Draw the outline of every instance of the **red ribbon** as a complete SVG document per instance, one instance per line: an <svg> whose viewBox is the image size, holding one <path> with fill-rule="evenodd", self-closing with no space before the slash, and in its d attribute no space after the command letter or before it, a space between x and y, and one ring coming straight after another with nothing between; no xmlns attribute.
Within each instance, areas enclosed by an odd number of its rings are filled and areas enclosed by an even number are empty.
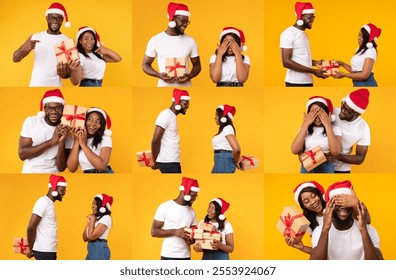
<svg viewBox="0 0 396 280"><path fill-rule="evenodd" d="M295 215L292 217L291 218L290 213L289 213L285 216L284 217L280 216L280 220L284 223L286 227L283 233L283 236L290 236L294 238L298 236L301 236L305 234L305 231L300 233L297 233L291 229L291 227L293 224L295 219L303 217L303 214L299 214Z"/></svg>
<svg viewBox="0 0 396 280"><path fill-rule="evenodd" d="M331 72L328 74L332 75L335 73L333 73L333 69L339 69L339 66L331 61L329 61L329 66L323 66L323 68L326 72L329 71Z"/></svg>
<svg viewBox="0 0 396 280"><path fill-rule="evenodd" d="M71 59L72 55L72 51L77 49L76 46L74 46L71 48L67 49L65 43L66 42L61 42L61 45L56 47L60 50L62 51L57 53L56 52L56 56L60 56L64 54L66 58L66 59L68 63Z"/></svg>
<svg viewBox="0 0 396 280"><path fill-rule="evenodd" d="M253 161L253 156L242 156L243 161L244 160L248 160L250 164L250 166L255 166L254 159Z"/></svg>
<svg viewBox="0 0 396 280"><path fill-rule="evenodd" d="M138 159L138 162L144 162L145 164L145 166L149 166L151 159L152 161L152 156L151 158L147 158L145 152L142 152L142 154L141 159Z"/></svg>
<svg viewBox="0 0 396 280"><path fill-rule="evenodd" d="M75 126L77 120L84 120L85 122L85 117L86 113L85 112L77 114L77 110L78 106L74 106L74 113L72 114L63 114L66 120L70 122L70 126L73 127Z"/></svg>
<svg viewBox="0 0 396 280"><path fill-rule="evenodd" d="M29 247L28 244L24 244L24 240L22 237L21 240L17 243L18 244L13 246L15 247L19 247L20 249L20 253L24 254L25 250Z"/></svg>
<svg viewBox="0 0 396 280"><path fill-rule="evenodd" d="M174 71L174 76L177 77L177 68L186 68L186 66L181 64L177 60L177 58L173 58L174 62L174 65L172 66L165 66L166 70L168 67L169 69L168 73L172 73L170 72Z"/></svg>
<svg viewBox="0 0 396 280"><path fill-rule="evenodd" d="M314 152L311 150L308 151L304 153L309 157L307 157L301 160L303 160L303 161L309 158L311 158L313 164L317 164L315 163L317 162L315 158L316 154L316 152Z"/></svg>

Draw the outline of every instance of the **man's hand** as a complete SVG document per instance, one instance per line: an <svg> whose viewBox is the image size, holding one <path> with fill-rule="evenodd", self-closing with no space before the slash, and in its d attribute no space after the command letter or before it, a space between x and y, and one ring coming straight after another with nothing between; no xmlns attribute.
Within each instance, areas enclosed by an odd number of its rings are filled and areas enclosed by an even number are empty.
<svg viewBox="0 0 396 280"><path fill-rule="evenodd" d="M160 73L159 76L160 79L167 83L172 83L176 82L176 77L170 77L167 73L163 72L164 73Z"/></svg>

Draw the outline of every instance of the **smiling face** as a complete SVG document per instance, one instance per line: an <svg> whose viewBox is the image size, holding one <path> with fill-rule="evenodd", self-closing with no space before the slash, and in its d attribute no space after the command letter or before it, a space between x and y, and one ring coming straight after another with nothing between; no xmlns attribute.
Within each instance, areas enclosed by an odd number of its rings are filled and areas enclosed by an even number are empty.
<svg viewBox="0 0 396 280"><path fill-rule="evenodd" d="M86 31L80 35L79 42L83 48L87 53L90 53L93 49L96 43L96 39L92 31Z"/></svg>
<svg viewBox="0 0 396 280"><path fill-rule="evenodd" d="M60 32L60 28L64 19L62 15L50 13L46 17L46 19L48 27L48 32L51 34L59 34Z"/></svg>
<svg viewBox="0 0 396 280"><path fill-rule="evenodd" d="M53 102L49 102L44 105L45 120L48 125L54 126L58 125L62 116L64 107L61 103Z"/></svg>
<svg viewBox="0 0 396 280"><path fill-rule="evenodd" d="M95 198L92 202L91 208L92 210L92 212L95 216L98 212L98 208Z"/></svg>
<svg viewBox="0 0 396 280"><path fill-rule="evenodd" d="M179 104L181 106L181 110L180 108L179 113L183 114L184 115L185 115L189 107L189 100L181 100Z"/></svg>
<svg viewBox="0 0 396 280"><path fill-rule="evenodd" d="M312 211L318 214L322 214L323 213L323 209L321 201L321 199L318 195L313 192L310 192L306 191L308 192L302 192L300 195L302 203L307 210Z"/></svg>
<svg viewBox="0 0 396 280"><path fill-rule="evenodd" d="M207 213L209 220L214 221L216 221L216 210L215 206L213 202L211 202L208 207L207 212Z"/></svg>
<svg viewBox="0 0 396 280"><path fill-rule="evenodd" d="M56 189L58 193L58 194L55 198L56 200L61 201L63 200L63 198L66 194L66 187L61 186L57 186L57 189Z"/></svg>
<svg viewBox="0 0 396 280"><path fill-rule="evenodd" d="M303 27L307 29L311 29L314 21L315 19L315 15L313 14L304 14L303 16L302 14L302 19L304 23L303 22Z"/></svg>
<svg viewBox="0 0 396 280"><path fill-rule="evenodd" d="M174 29L177 35L183 35L185 31L185 30L190 23L189 18L190 17L180 15L176 15L175 17L174 15L174 22L176 23L176 27L175 25Z"/></svg>
<svg viewBox="0 0 396 280"><path fill-rule="evenodd" d="M85 125L87 130L88 137L93 137L98 130L101 129L102 125L102 121L101 116L99 113L95 112L91 112L87 117Z"/></svg>

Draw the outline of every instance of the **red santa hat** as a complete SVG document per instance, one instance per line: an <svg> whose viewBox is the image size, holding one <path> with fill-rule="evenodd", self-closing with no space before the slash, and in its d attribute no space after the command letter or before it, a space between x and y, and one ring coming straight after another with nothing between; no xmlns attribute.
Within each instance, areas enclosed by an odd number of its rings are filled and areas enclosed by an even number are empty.
<svg viewBox="0 0 396 280"><path fill-rule="evenodd" d="M175 102L175 109L179 111L181 109L180 102L182 100L189 100L191 99L188 92L186 90L182 90L174 88L173 93L172 102Z"/></svg>
<svg viewBox="0 0 396 280"><path fill-rule="evenodd" d="M104 131L104 135L110 137L112 135L112 131L110 130L111 126L111 121L110 117L103 109L96 107L91 107L87 110L87 114L91 112L97 112L101 114L104 118L106 122L106 127L108 128Z"/></svg>
<svg viewBox="0 0 396 280"><path fill-rule="evenodd" d="M344 181L335 183L330 186L329 187L326 192L324 196L324 200L327 202L329 202L332 197L336 195L343 194L351 194L353 193L351 187L352 189L352 183L348 180Z"/></svg>
<svg viewBox="0 0 396 280"><path fill-rule="evenodd" d="M223 112L223 118L222 116L220 120L222 123L226 123L227 121L226 115L227 116L231 119L231 121L233 120L236 113L236 109L235 107L230 105L225 104L223 105L218 106Z"/></svg>
<svg viewBox="0 0 396 280"><path fill-rule="evenodd" d="M57 187L59 186L66 187L67 185L67 183L64 177L51 174L53 175L50 175L48 187L52 189L51 195L54 197L56 197L58 196Z"/></svg>
<svg viewBox="0 0 396 280"><path fill-rule="evenodd" d="M48 16L48 14L57 14L61 15L65 18L66 22L65 23L65 27L67 28L71 26L71 24L68 20L68 16L66 10L62 4L60 3L55 2L50 5L50 6L46 11L45 15Z"/></svg>
<svg viewBox="0 0 396 280"><path fill-rule="evenodd" d="M221 209L221 214L219 215L219 219L221 220L225 220L225 214L228 209L230 205L231 204L227 202L221 198L215 198L210 201L212 202L216 202L220 205Z"/></svg>
<svg viewBox="0 0 396 280"><path fill-rule="evenodd" d="M356 112L360 114L364 113L368 105L369 101L369 94L370 94L368 90L364 88L362 88L357 90L350 93L343 101L345 101L348 106Z"/></svg>
<svg viewBox="0 0 396 280"><path fill-rule="evenodd" d="M187 5L182 4L178 3L170 2L168 5L167 11L167 15L169 20L168 25L170 28L174 28L176 25L174 18L176 15L180 15L190 17L190 13Z"/></svg>
<svg viewBox="0 0 396 280"><path fill-rule="evenodd" d="M299 204L299 197L302 190L308 187L312 187L318 189L322 194L323 196L325 193L324 189L318 182L314 181L308 181L306 182L300 183L294 190L294 198L297 204Z"/></svg>
<svg viewBox="0 0 396 280"><path fill-rule="evenodd" d="M60 90L58 89L54 89L52 90L48 90L43 96L40 102L40 111L37 115L40 117L44 117L45 115L45 114L43 111L42 113L44 105L51 102L60 103L63 105L65 105L65 101L63 96Z"/></svg>
<svg viewBox="0 0 396 280"><path fill-rule="evenodd" d="M195 192L199 192L199 185L197 180L195 179L184 177L183 176L181 185L179 188L180 191L184 191L185 195L184 196L184 200L189 201L191 200L190 192L192 191Z"/></svg>
<svg viewBox="0 0 396 280"><path fill-rule="evenodd" d="M94 34L96 38L97 45L99 48L101 44L104 44L100 41L100 37L99 34L92 28L87 26L83 26L81 27L80 27L76 35L76 41L78 44L78 40L80 36L80 35L87 31L92 31Z"/></svg>
<svg viewBox="0 0 396 280"><path fill-rule="evenodd" d="M240 38L241 42L242 50L245 51L247 50L247 46L245 44L245 37L243 31L234 27L224 27L222 32L220 34L220 39L221 41L222 37L230 33L232 33L236 35Z"/></svg>
<svg viewBox="0 0 396 280"><path fill-rule="evenodd" d="M315 13L315 10L310 2L296 2L295 5L295 13L297 17L297 25L302 26L304 23L302 19L302 15L307 14L311 14Z"/></svg>
<svg viewBox="0 0 396 280"><path fill-rule="evenodd" d="M333 106L331 100L321 96L312 96L314 97L310 97L306 105L306 110L308 111L309 106L314 103L317 102L319 102L323 104L328 108L330 116L331 116L331 121L333 121L335 120L335 116L331 113L333 113Z"/></svg>
<svg viewBox="0 0 396 280"><path fill-rule="evenodd" d="M376 27L374 24L370 23L363 25L363 27L369 34L369 42L366 43L367 48L373 48L373 41L376 42L381 33L381 29Z"/></svg>
<svg viewBox="0 0 396 280"><path fill-rule="evenodd" d="M113 197L106 194L97 194L95 197L99 198L102 202L102 204L99 210L100 213L104 213L106 212L106 208L109 212L111 208L111 206L113 203Z"/></svg>

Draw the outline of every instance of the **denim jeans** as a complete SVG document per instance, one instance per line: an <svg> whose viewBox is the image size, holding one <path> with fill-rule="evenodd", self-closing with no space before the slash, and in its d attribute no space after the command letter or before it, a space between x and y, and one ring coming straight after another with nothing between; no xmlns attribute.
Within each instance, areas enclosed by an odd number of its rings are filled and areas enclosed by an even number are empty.
<svg viewBox="0 0 396 280"><path fill-rule="evenodd" d="M165 163L161 163L157 162L157 165L161 173L182 173L181 168L181 164L178 162Z"/></svg>
<svg viewBox="0 0 396 280"><path fill-rule="evenodd" d="M81 79L79 86L82 87L102 87L102 81L100 80L84 79L82 81Z"/></svg>
<svg viewBox="0 0 396 280"><path fill-rule="evenodd" d="M173 258L165 257L161 256L161 260L191 260L191 258Z"/></svg>
<svg viewBox="0 0 396 280"><path fill-rule="evenodd" d="M88 251L88 253L85 259L88 260L110 260L110 250L108 246L107 242L88 242L88 247L87 245Z"/></svg>
<svg viewBox="0 0 396 280"><path fill-rule="evenodd" d="M295 84L287 82L285 82L286 87L313 87L313 83L305 84Z"/></svg>
<svg viewBox="0 0 396 280"><path fill-rule="evenodd" d="M212 169L211 173L235 173L236 169L236 166L234 162L232 153L215 153L214 156L214 165Z"/></svg>
<svg viewBox="0 0 396 280"><path fill-rule="evenodd" d="M301 168L300 173L334 173L334 164L332 163L327 163L325 162L315 168L309 172L305 169L303 165L301 163Z"/></svg>
<svg viewBox="0 0 396 280"><path fill-rule="evenodd" d="M108 166L105 171L101 172L97 171L99 170L93 169L85 170L82 172L87 173L105 173L114 174L114 172L111 167L112 166Z"/></svg>
<svg viewBox="0 0 396 280"><path fill-rule="evenodd" d="M378 85L374 77L374 75L375 74L371 73L367 80L363 81L357 81L353 80L353 86L356 87L378 87Z"/></svg>
<svg viewBox="0 0 396 280"><path fill-rule="evenodd" d="M57 258L57 253L55 252L45 252L33 251L33 254L36 260L56 260Z"/></svg>
<svg viewBox="0 0 396 280"><path fill-rule="evenodd" d="M219 250L203 250L203 253L202 260L229 260L229 254L223 251Z"/></svg>

